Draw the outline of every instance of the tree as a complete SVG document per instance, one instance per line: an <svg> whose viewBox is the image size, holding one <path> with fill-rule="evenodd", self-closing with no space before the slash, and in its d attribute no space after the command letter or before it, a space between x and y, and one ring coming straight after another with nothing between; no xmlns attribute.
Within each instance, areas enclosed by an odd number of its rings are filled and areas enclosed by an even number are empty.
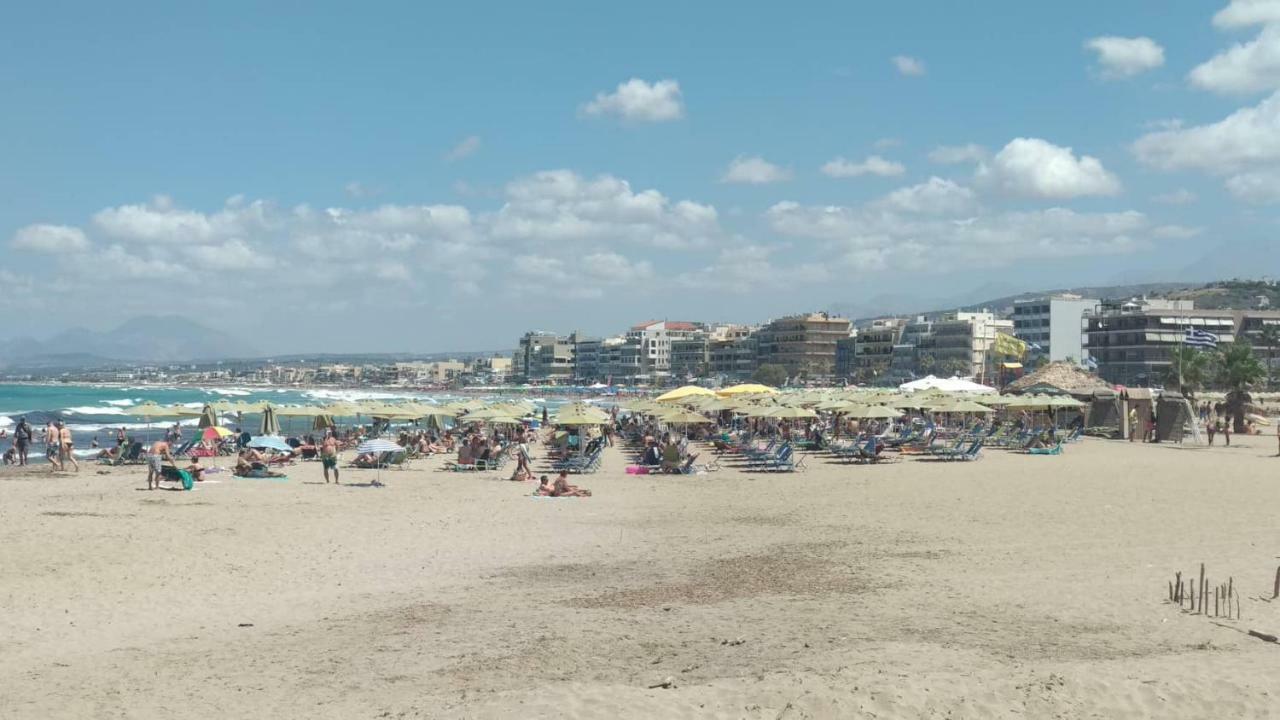
<svg viewBox="0 0 1280 720"><path fill-rule="evenodd" d="M1226 345L1219 353L1218 370L1218 382L1228 389L1226 400L1227 411L1232 415L1235 432L1241 433L1245 431L1244 417L1247 406L1252 399L1247 389L1266 377L1267 372L1262 363L1255 355L1251 346L1246 342L1238 342Z"/></svg>
<svg viewBox="0 0 1280 720"><path fill-rule="evenodd" d="M974 372L971 363L959 358L949 358L937 364L938 374L943 377L952 376L969 376Z"/></svg>
<svg viewBox="0 0 1280 720"><path fill-rule="evenodd" d="M1280 346L1280 326L1274 325L1266 325L1260 334L1259 339L1262 345L1267 348L1267 371L1268 385L1274 385L1275 381L1274 374L1276 349Z"/></svg>
<svg viewBox="0 0 1280 720"><path fill-rule="evenodd" d="M1173 388L1193 401L1195 393L1203 387L1209 371L1211 356L1198 348L1179 345L1170 349L1170 366L1165 377L1165 385Z"/></svg>
<svg viewBox="0 0 1280 720"><path fill-rule="evenodd" d="M785 383L788 377L788 373L783 366L776 364L762 364L757 368L752 377L754 382L773 387L778 387Z"/></svg>

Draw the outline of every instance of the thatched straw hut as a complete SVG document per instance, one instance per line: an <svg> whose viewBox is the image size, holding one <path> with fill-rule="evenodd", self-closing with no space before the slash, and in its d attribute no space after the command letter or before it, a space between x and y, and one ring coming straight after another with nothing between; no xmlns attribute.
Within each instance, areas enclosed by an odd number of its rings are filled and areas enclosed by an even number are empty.
<svg viewBox="0 0 1280 720"><path fill-rule="evenodd" d="M1067 394L1083 398L1089 398L1099 391L1110 391L1111 387L1099 377L1090 373L1072 362L1060 361L1050 363L1038 370L1022 377L1005 387L1004 393L1046 393Z"/></svg>

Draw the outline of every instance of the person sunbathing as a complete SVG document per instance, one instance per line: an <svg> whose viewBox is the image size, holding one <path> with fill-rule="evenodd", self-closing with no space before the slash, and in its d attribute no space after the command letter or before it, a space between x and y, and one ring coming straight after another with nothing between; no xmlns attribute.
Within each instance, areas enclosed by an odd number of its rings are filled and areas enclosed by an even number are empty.
<svg viewBox="0 0 1280 720"><path fill-rule="evenodd" d="M376 468L377 464L377 458L376 453L363 453L359 455L352 461L352 465L357 468L372 469Z"/></svg>
<svg viewBox="0 0 1280 720"><path fill-rule="evenodd" d="M554 497L589 497L592 495L591 491L568 483L566 471L561 471L554 482L551 495Z"/></svg>
<svg viewBox="0 0 1280 720"><path fill-rule="evenodd" d="M202 481L204 469L199 463L199 457L193 457L191 464L184 469L191 474L193 481L198 482Z"/></svg>
<svg viewBox="0 0 1280 720"><path fill-rule="evenodd" d="M100 460L103 459L113 460L118 456L120 448L119 446L113 448L103 449L93 457Z"/></svg>
<svg viewBox="0 0 1280 720"><path fill-rule="evenodd" d="M548 476L543 474L540 479L540 483L539 488L535 489L534 494L540 496L553 496L553 487Z"/></svg>
<svg viewBox="0 0 1280 720"><path fill-rule="evenodd" d="M275 472L268 469L266 465L260 462L248 462L241 458L233 471L233 475L246 478L260 478L287 477L284 473Z"/></svg>

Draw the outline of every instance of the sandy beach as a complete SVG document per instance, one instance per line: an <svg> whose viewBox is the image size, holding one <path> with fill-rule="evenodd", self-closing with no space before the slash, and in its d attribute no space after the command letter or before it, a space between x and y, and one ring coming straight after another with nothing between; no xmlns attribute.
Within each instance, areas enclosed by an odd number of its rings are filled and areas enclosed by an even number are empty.
<svg viewBox="0 0 1280 720"><path fill-rule="evenodd" d="M530 486L489 475L440 472L441 457L382 474L386 487L369 487L373 471L345 471L343 487L323 484L318 463L293 465L287 481L241 480L224 473L190 491L146 491L141 466L63 475L0 473L0 715L6 718L829 717L1264 717L1273 711L1278 647L1246 636L1248 628L1280 635L1280 603L1269 603L1280 543L1280 464L1273 435L1210 449L1086 440L1056 458L989 452L972 464L905 461L874 467L840 465L812 456L805 472L789 475L747 474L732 468L698 477L628 477L621 452L610 449L601 472L576 480L596 493L589 499L532 499ZM1166 583L1177 569L1190 574L1202 561L1214 582L1232 578L1244 597L1241 622L1191 615L1166 602Z"/></svg>

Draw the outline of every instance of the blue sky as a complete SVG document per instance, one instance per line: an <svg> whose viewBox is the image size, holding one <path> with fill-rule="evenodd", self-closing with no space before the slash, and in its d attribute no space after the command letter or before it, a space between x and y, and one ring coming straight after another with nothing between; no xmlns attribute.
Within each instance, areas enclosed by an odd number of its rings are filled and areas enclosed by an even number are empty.
<svg viewBox="0 0 1280 720"><path fill-rule="evenodd" d="M433 350L505 347L529 327L607 333L649 316L750 321L807 309L906 310L983 291L1274 274L1275 203L1280 199L1280 84L1280 1L1206 3L813 3L784 8L775 4L650 3L623 7L604 4L220 3L202 7L44 3L13 8L0 31L0 89L8 107L0 116L0 211L2 336L47 335L70 325L100 326L154 309L184 313L251 339L267 351ZM267 331L239 320L265 311L290 319Z"/></svg>

